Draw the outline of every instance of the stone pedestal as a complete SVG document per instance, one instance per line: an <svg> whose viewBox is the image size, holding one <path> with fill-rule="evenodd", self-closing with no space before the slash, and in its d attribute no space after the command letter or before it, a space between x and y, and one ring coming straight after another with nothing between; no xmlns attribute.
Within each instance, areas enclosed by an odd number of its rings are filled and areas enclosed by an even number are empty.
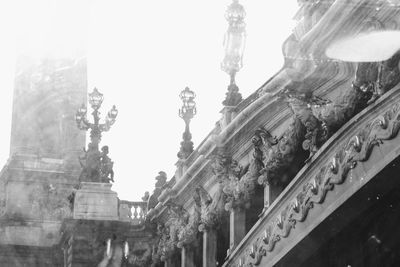
<svg viewBox="0 0 400 267"><path fill-rule="evenodd" d="M82 182L80 189L76 191L74 202L74 206L73 219L99 220L118 220L118 202L117 193L111 190L111 184L107 183L102 183Z"/></svg>

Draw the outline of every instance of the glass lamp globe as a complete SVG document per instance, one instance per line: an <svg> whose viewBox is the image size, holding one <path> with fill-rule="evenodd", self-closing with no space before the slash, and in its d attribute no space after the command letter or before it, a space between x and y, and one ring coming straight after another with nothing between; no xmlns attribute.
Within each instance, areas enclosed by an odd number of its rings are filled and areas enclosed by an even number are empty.
<svg viewBox="0 0 400 267"><path fill-rule="evenodd" d="M94 88L93 92L89 94L89 102L94 109L98 109L101 105L103 101L103 94L100 93L97 89L98 88Z"/></svg>

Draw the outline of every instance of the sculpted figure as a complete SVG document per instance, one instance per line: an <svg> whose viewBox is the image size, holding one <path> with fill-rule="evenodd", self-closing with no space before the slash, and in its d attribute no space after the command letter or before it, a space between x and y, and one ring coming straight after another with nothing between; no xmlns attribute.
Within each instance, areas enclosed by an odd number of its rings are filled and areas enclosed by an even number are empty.
<svg viewBox="0 0 400 267"><path fill-rule="evenodd" d="M79 179L80 181L89 182L100 182L105 183L114 182L113 161L108 157L109 150L108 146L103 146L100 153L95 145L89 142L88 150L84 150L84 156L79 158L80 165L83 168Z"/></svg>
<svg viewBox="0 0 400 267"><path fill-rule="evenodd" d="M101 150L102 150L101 154L100 155L100 180L103 182L114 182L114 179L113 162L108 156L109 150L108 146L103 146Z"/></svg>
<svg viewBox="0 0 400 267"><path fill-rule="evenodd" d="M79 158L80 164L82 168L83 168L79 179L80 181L89 182L98 182L98 181L100 174L100 153L92 143L89 143L88 148L88 150L84 149L83 150L85 154L84 155L84 156Z"/></svg>

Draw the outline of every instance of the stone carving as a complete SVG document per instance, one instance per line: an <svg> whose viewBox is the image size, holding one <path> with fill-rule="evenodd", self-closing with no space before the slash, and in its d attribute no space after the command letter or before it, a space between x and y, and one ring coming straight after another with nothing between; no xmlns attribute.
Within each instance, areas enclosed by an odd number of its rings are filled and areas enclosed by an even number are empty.
<svg viewBox="0 0 400 267"><path fill-rule="evenodd" d="M156 176L156 179L155 188L152 195L149 197L148 201L148 205L147 210L149 210L157 205L158 201L158 197L161 195L162 191L166 188L167 184L167 176L165 172L161 171L160 171L158 176Z"/></svg>
<svg viewBox="0 0 400 267"><path fill-rule="evenodd" d="M212 169L215 176L220 185L220 189L223 191L224 197L225 209L229 210L236 207L248 206L248 201L249 197L242 195L248 193L242 187L246 185L241 179L245 173L247 173L249 166L244 167L240 165L237 161L233 159L226 153L222 151L218 151L214 158L212 165Z"/></svg>
<svg viewBox="0 0 400 267"><path fill-rule="evenodd" d="M164 248L164 244L166 243L169 236L168 228L161 224L157 224L156 238L155 239L154 245L152 251L152 265L150 266L155 266L161 261L166 259L166 253Z"/></svg>
<svg viewBox="0 0 400 267"><path fill-rule="evenodd" d="M245 253L244 263L242 262L241 266L254 266L259 265L262 259L269 252L273 250L277 242L288 236L297 223L305 221L309 210L318 204L323 203L328 192L334 190L335 186L342 184L345 180L350 170L356 167L359 162L367 161L372 153L374 147L397 136L400 129L400 104L396 104L389 110L366 125L364 129L360 130L358 134L349 139L343 146L338 149L331 161L321 168L319 172L313 177L308 182L298 194L295 199L284 207L276 219L266 225L263 235L258 238Z"/></svg>
<svg viewBox="0 0 400 267"><path fill-rule="evenodd" d="M88 150L84 150L84 156L79 158L80 164L83 169L80 175L80 181L91 182L98 182L105 183L114 182L113 162L108 156L109 150L108 146L103 146L101 149L101 153L96 147L96 146L89 142Z"/></svg>
<svg viewBox="0 0 400 267"><path fill-rule="evenodd" d="M259 128L256 132L252 140L254 148L253 156L250 163L244 167L240 166L236 161L232 159L224 153L220 153L215 156L213 164L213 170L221 186L224 195L225 209L229 210L236 207L243 208L247 208L250 206L250 202L254 194L258 179L265 173L267 164L273 153L272 147L278 144L278 143L283 137L279 140L271 135L268 131L263 128ZM280 151L278 155L282 155Z"/></svg>
<svg viewBox="0 0 400 267"><path fill-rule="evenodd" d="M142 198L142 201L147 202L148 201L150 196L148 191L147 190Z"/></svg>
<svg viewBox="0 0 400 267"><path fill-rule="evenodd" d="M302 144L303 149L309 151L309 156L306 162L310 161L313 156L317 151L321 144L327 140L328 136L328 129L325 122L313 114L312 106L324 106L330 102L330 101L318 97L312 94L312 92L307 89L302 88L302 91L298 91L293 87L288 87L281 91L279 95L282 99L288 103L293 113L298 120L302 123L306 130L304 137L305 139Z"/></svg>
<svg viewBox="0 0 400 267"><path fill-rule="evenodd" d="M265 167L264 160L268 158L270 158L270 154L272 146L277 145L279 141L276 137L274 137L264 128L260 127L260 128L256 130L254 135L252 139L252 141L254 148L253 156L254 160L253 169L250 171L254 172L254 175L259 175L259 171L264 167Z"/></svg>
<svg viewBox="0 0 400 267"><path fill-rule="evenodd" d="M357 67L356 76L353 86L358 89L371 96L368 103L372 103L379 97L389 90L399 82L399 67L398 67L400 56L399 52L389 59L383 62L371 62L359 63Z"/></svg>
<svg viewBox="0 0 400 267"><path fill-rule="evenodd" d="M200 217L200 199L195 197L195 209L193 214L189 214L182 206L171 203L167 203L168 213L168 218L164 225L158 225L157 234L159 238L156 243L156 247L153 249L152 262L154 264L160 261L164 261L172 256L177 250L177 248L182 248L183 246L192 245L196 241Z"/></svg>
<svg viewBox="0 0 400 267"><path fill-rule="evenodd" d="M199 186L195 189L196 197L200 203L200 220L198 230L201 232L206 231L217 226L219 221L217 210L218 210L218 198L216 198L215 202L213 199L203 187Z"/></svg>
<svg viewBox="0 0 400 267"><path fill-rule="evenodd" d="M161 260L163 261L168 258L170 258L175 251L176 250L179 239L178 240L179 231L186 225L189 218L189 214L182 206L173 204L169 204L168 209L168 219L165 223L165 226L168 230L168 237L165 242L163 248L163 252Z"/></svg>
<svg viewBox="0 0 400 267"><path fill-rule="evenodd" d="M262 158L262 165L263 167L260 171L260 175L258 179L259 184L266 184L279 185L288 183L288 177L282 174L291 165L294 159L304 137L305 128L299 119L295 117L292 124L288 128L278 140L276 144L268 142L264 144L261 148L257 149L257 158Z"/></svg>
<svg viewBox="0 0 400 267"><path fill-rule="evenodd" d="M369 104L373 102L384 93L400 82L400 71L398 66L400 58L400 53L396 53L393 57L386 61L381 63L359 63L357 67L355 79L353 83L353 90L348 90L342 95L336 98L334 102L320 98L312 94L312 92L299 85L299 89L294 85L287 87L277 95L288 103L295 116L302 124L306 131L302 145L304 149L310 152L307 162L311 159L318 149L329 137L334 132L342 126L346 122Z"/></svg>
<svg viewBox="0 0 400 267"><path fill-rule="evenodd" d="M135 242L131 251L127 259L129 264L133 265L134 266L139 266L141 267L150 266L152 248L148 242L144 242L140 241L139 242Z"/></svg>
<svg viewBox="0 0 400 267"><path fill-rule="evenodd" d="M354 81L352 85L353 90L346 90L343 95L336 98L334 102L322 107L313 107L314 114L326 123L331 133L335 132L339 128L356 114L373 102L382 94L388 91L400 82L400 75L398 66L400 58L400 53L397 53L390 59L382 63L380 73L379 72L379 63L358 63Z"/></svg>
<svg viewBox="0 0 400 267"><path fill-rule="evenodd" d="M104 182L114 182L114 179L113 162L108 156L109 150L108 146L104 146L101 148L100 161L100 180Z"/></svg>
<svg viewBox="0 0 400 267"><path fill-rule="evenodd" d="M80 181L91 182L96 182L97 179L99 179L100 159L100 153L92 143L88 143L88 150L84 149L83 148L84 155L80 157L79 156L79 161L82 168L82 170L79 179Z"/></svg>
<svg viewBox="0 0 400 267"><path fill-rule="evenodd" d="M201 211L201 200L196 193L193 198L194 198L195 203L194 207L194 211L189 217L187 220L186 224L182 225L181 229L179 230L177 248L181 248L185 246L195 245L199 245L200 244L196 244L197 239L197 235L200 221Z"/></svg>

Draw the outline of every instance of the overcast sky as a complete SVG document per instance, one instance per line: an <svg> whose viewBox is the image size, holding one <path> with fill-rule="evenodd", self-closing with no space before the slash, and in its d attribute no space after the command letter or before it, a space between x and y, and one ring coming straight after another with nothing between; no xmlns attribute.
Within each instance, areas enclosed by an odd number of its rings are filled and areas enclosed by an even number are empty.
<svg viewBox="0 0 400 267"><path fill-rule="evenodd" d="M66 1L44 0L0 0L0 78L2 126L0 142L0 165L4 165L8 157L10 133L13 83L17 53L23 52L38 57L43 55L62 56L74 55L81 45L87 47L89 91L95 86L104 94L105 100L103 106L106 112L114 103L120 111L117 120L110 132L104 133L102 143L110 146L110 155L114 162L115 180L113 190L117 191L121 199L139 200L145 191L152 191L155 177L160 170L166 171L169 179L173 176L184 125L177 112L181 104L179 93L187 86L197 93L197 114L190 124L195 146L201 142L212 129L221 116L220 112L229 81L228 75L219 69L223 55L222 40L228 25L223 15L230 1L224 0L148 0L144 1L126 0ZM257 89L283 65L281 45L294 26L293 17L298 8L296 0L275 1L243 0L239 2L246 8L247 39L243 68L237 75L237 83L243 96L247 96Z"/></svg>

